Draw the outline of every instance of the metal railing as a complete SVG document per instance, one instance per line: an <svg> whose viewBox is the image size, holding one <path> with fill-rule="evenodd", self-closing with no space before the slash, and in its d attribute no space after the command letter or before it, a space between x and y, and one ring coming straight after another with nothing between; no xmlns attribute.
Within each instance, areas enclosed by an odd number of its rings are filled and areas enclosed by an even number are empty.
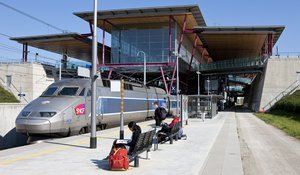
<svg viewBox="0 0 300 175"><path fill-rule="evenodd" d="M300 52L281 52L277 53L270 58L300 58Z"/></svg>
<svg viewBox="0 0 300 175"><path fill-rule="evenodd" d="M21 94L21 93L11 81L11 84L12 88L8 87L10 88L7 88L5 89L9 91L13 94ZM3 86L5 86L6 88L5 83L6 83L0 76L0 80L2 81ZM28 102L28 100L24 97L22 97L27 104ZM15 92L13 92L14 89Z"/></svg>
<svg viewBox="0 0 300 175"><path fill-rule="evenodd" d="M200 71L217 70L230 69L234 68L249 67L259 67L263 66L267 59L266 58L263 62L261 57L257 57L259 58L253 58L235 59L221 61L217 61L209 64L202 64L199 66L200 70L199 68Z"/></svg>
<svg viewBox="0 0 300 175"><path fill-rule="evenodd" d="M288 87L283 91L279 93L279 94L263 107L263 110L266 111L270 110L275 104L277 102L284 97L291 94L292 93L296 90L297 90L300 85L298 80L297 80L294 82Z"/></svg>

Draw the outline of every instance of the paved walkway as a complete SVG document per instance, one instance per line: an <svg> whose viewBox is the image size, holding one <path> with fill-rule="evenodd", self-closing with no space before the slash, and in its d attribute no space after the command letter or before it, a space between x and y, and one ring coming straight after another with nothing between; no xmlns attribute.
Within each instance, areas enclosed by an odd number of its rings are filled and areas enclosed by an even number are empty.
<svg viewBox="0 0 300 175"><path fill-rule="evenodd" d="M140 160L140 166L138 169L131 166L129 170L125 172L113 172L108 170L108 162L101 159L106 157L110 150L113 140L118 137L119 129L115 128L97 132L98 141L97 144L97 149L89 149L89 134L59 139L48 140L40 143L2 151L0 151L0 175L21 175L28 174L32 175L49 174L53 175L61 174L80 175L84 174L93 175L99 174L103 175L108 174L141 174L146 175L161 174L180 175L185 174L189 175L208 174L243 174L241 167L241 162L239 152L239 145L237 140L236 123L233 113L227 112L225 113L220 113L213 119L208 119L203 122L199 119L190 119L188 125L184 127L184 131L188 136L187 140L180 140L171 145L168 142L159 146L158 151L151 151L151 160L145 160L145 153ZM142 131L146 131L152 128L154 121L141 122ZM125 138L130 138L131 134L129 130L125 130Z"/></svg>
<svg viewBox="0 0 300 175"><path fill-rule="evenodd" d="M250 113L236 113L236 117L238 122L238 128L240 139L243 164L244 171L246 175L255 175L259 174L264 175L300 175L300 141L287 135L280 130L272 126L267 124Z"/></svg>

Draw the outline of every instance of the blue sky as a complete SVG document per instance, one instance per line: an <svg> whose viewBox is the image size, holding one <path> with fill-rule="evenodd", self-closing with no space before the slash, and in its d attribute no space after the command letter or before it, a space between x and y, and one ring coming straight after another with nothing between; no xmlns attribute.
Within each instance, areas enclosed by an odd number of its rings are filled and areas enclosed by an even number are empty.
<svg viewBox="0 0 300 175"><path fill-rule="evenodd" d="M130 8L144 7L167 6L193 4L198 4L208 26L247 26L252 25L285 25L286 28L276 44L279 48L279 52L300 52L300 37L299 32L300 24L299 19L300 15L299 11L300 5L300 0L287 0L285 1L273 0L184 0L104 0L98 0L98 10ZM89 29L88 23L73 15L73 12L92 11L93 7L93 0L16 0L0 0L2 2L58 27L71 32L88 33ZM3 34L15 37L59 33L58 31L7 8L0 5L0 20L1 24L0 31L0 58L15 59L19 59L23 56L21 55L22 45L10 40L6 37L1 34ZM40 56L41 55L57 59L61 57L60 56L29 47L31 53L39 52ZM33 58L33 54L28 56ZM101 40L101 36L99 36L99 41Z"/></svg>

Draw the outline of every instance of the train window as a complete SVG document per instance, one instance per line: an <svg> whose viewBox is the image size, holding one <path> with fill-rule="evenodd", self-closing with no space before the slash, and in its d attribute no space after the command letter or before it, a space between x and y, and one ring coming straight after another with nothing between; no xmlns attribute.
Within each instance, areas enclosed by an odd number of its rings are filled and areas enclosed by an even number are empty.
<svg viewBox="0 0 300 175"><path fill-rule="evenodd" d="M58 95L76 95L77 90L78 92L79 87L64 87L59 93Z"/></svg>
<svg viewBox="0 0 300 175"><path fill-rule="evenodd" d="M84 96L85 88L83 88L79 95L80 96Z"/></svg>
<svg viewBox="0 0 300 175"><path fill-rule="evenodd" d="M87 95L87 96L91 96L91 90L89 88Z"/></svg>
<svg viewBox="0 0 300 175"><path fill-rule="evenodd" d="M41 95L44 96L52 96L54 93L58 88L59 87L50 87Z"/></svg>

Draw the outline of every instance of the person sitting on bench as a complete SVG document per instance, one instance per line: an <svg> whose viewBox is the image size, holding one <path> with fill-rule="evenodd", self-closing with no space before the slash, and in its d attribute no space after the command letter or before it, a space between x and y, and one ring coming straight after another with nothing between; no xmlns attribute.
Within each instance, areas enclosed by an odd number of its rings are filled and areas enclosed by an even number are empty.
<svg viewBox="0 0 300 175"><path fill-rule="evenodd" d="M162 129L160 131L159 130L157 135L158 139L158 143L159 143L164 140L165 140L166 136L166 133L167 135L170 131L171 132L172 127L177 123L180 121L179 117L173 115L173 119L170 124L164 123L162 125Z"/></svg>
<svg viewBox="0 0 300 175"><path fill-rule="evenodd" d="M128 147L129 145L129 149L128 154L132 153L135 146L137 142L138 138L141 133L141 129L140 126L137 125L136 122L132 121L128 124L128 128L132 131L132 134L131 141L126 144Z"/></svg>
<svg viewBox="0 0 300 175"><path fill-rule="evenodd" d="M112 153L114 148L125 148L123 147L127 146L126 149L128 150L128 154L130 154L132 153L135 146L138 138L141 133L141 129L140 126L137 125L136 122L132 121L128 124L128 128L133 132L132 135L131 140L127 142L128 141L124 140L115 139L112 145L112 147L108 156L102 160L108 160L110 154L111 155ZM119 143L119 141L124 141L126 142Z"/></svg>

